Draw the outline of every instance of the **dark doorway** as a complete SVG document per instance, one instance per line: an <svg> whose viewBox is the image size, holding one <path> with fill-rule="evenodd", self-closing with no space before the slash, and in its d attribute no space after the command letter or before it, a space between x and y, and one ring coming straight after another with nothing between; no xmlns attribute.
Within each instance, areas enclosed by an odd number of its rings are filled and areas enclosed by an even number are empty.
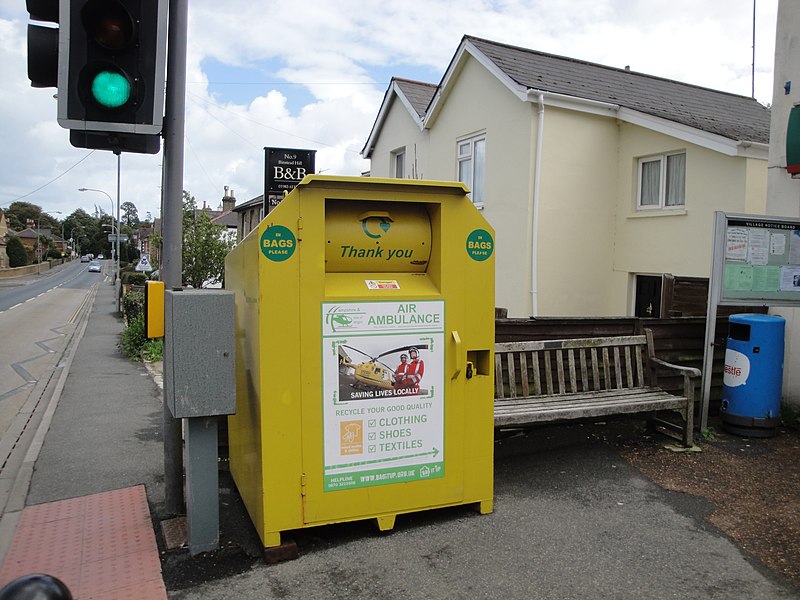
<svg viewBox="0 0 800 600"><path fill-rule="evenodd" d="M635 302L635 311L634 316L639 317L646 317L656 318L660 317L661 302L662 280L662 276L640 275L636 275Z"/></svg>

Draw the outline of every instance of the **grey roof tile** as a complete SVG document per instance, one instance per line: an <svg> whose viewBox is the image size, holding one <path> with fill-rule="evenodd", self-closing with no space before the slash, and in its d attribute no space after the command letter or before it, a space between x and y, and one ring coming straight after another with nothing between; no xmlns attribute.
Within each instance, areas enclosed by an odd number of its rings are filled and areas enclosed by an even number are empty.
<svg viewBox="0 0 800 600"><path fill-rule="evenodd" d="M530 89L610 103L719 135L732 140L769 143L770 111L754 99L627 70L597 64L508 45L466 35L465 40L470 42L516 83Z"/></svg>
<svg viewBox="0 0 800 600"><path fill-rule="evenodd" d="M436 84L427 83L395 77L392 79L407 99L417 113L420 118L424 116L427 108L438 87Z"/></svg>

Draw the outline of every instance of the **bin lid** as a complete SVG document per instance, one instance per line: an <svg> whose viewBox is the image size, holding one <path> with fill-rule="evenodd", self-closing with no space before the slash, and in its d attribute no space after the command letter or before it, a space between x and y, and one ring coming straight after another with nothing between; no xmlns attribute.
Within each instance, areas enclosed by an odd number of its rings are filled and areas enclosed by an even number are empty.
<svg viewBox="0 0 800 600"><path fill-rule="evenodd" d="M743 313L739 314L733 314L729 316L729 321L733 323L769 325L785 324L785 320L783 317L776 315L770 315L754 313Z"/></svg>

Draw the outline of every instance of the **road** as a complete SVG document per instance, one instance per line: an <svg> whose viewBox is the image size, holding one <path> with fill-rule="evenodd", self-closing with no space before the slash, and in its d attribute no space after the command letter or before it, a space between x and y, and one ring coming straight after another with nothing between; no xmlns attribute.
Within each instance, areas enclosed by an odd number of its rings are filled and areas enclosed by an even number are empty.
<svg viewBox="0 0 800 600"><path fill-rule="evenodd" d="M88 264L75 261L54 272L49 272L39 276L32 276L16 279L0 280L0 313L39 296L55 288L80 289L87 289L95 282L104 276L94 273L87 273Z"/></svg>
<svg viewBox="0 0 800 600"><path fill-rule="evenodd" d="M17 281L3 281L0 285L0 393L0 515L5 506L18 471L59 379L63 366L60 362L75 332L79 318L88 308L98 283L107 277L106 273L87 273L87 263L74 262L44 276L25 277ZM108 271L110 266L106 263L103 271Z"/></svg>

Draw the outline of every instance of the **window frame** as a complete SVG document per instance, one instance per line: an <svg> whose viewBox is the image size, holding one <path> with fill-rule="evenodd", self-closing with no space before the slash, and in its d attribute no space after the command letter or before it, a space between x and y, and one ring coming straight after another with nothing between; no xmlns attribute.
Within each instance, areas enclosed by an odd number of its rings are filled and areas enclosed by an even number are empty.
<svg viewBox="0 0 800 600"><path fill-rule="evenodd" d="M637 159L637 177L636 200L636 209L639 211L666 210L685 210L686 206L686 151L682 150L660 154L641 157ZM682 204L667 205L667 183L669 176L668 168L669 158L674 156L683 156L683 185ZM654 204L643 204L643 177L644 165L649 163L659 163L659 169L658 202Z"/></svg>
<svg viewBox="0 0 800 600"><path fill-rule="evenodd" d="M401 179L405 179L407 170L406 167L406 147L401 147L391 152L391 163L390 168L393 178ZM402 173L398 175L398 167L399 163L402 167Z"/></svg>
<svg viewBox="0 0 800 600"><path fill-rule="evenodd" d="M485 203L486 155L486 131L459 138L456 141L456 180L465 184L470 190L469 197L475 207L483 210ZM470 164L469 181L465 181L462 177L462 165ZM469 154L461 154L462 146L469 144ZM476 153L476 144L483 143L482 150L482 154ZM480 169L476 169L476 155L480 161ZM476 176L476 172L479 180L479 185L475 186ZM474 193L479 198L474 198Z"/></svg>

